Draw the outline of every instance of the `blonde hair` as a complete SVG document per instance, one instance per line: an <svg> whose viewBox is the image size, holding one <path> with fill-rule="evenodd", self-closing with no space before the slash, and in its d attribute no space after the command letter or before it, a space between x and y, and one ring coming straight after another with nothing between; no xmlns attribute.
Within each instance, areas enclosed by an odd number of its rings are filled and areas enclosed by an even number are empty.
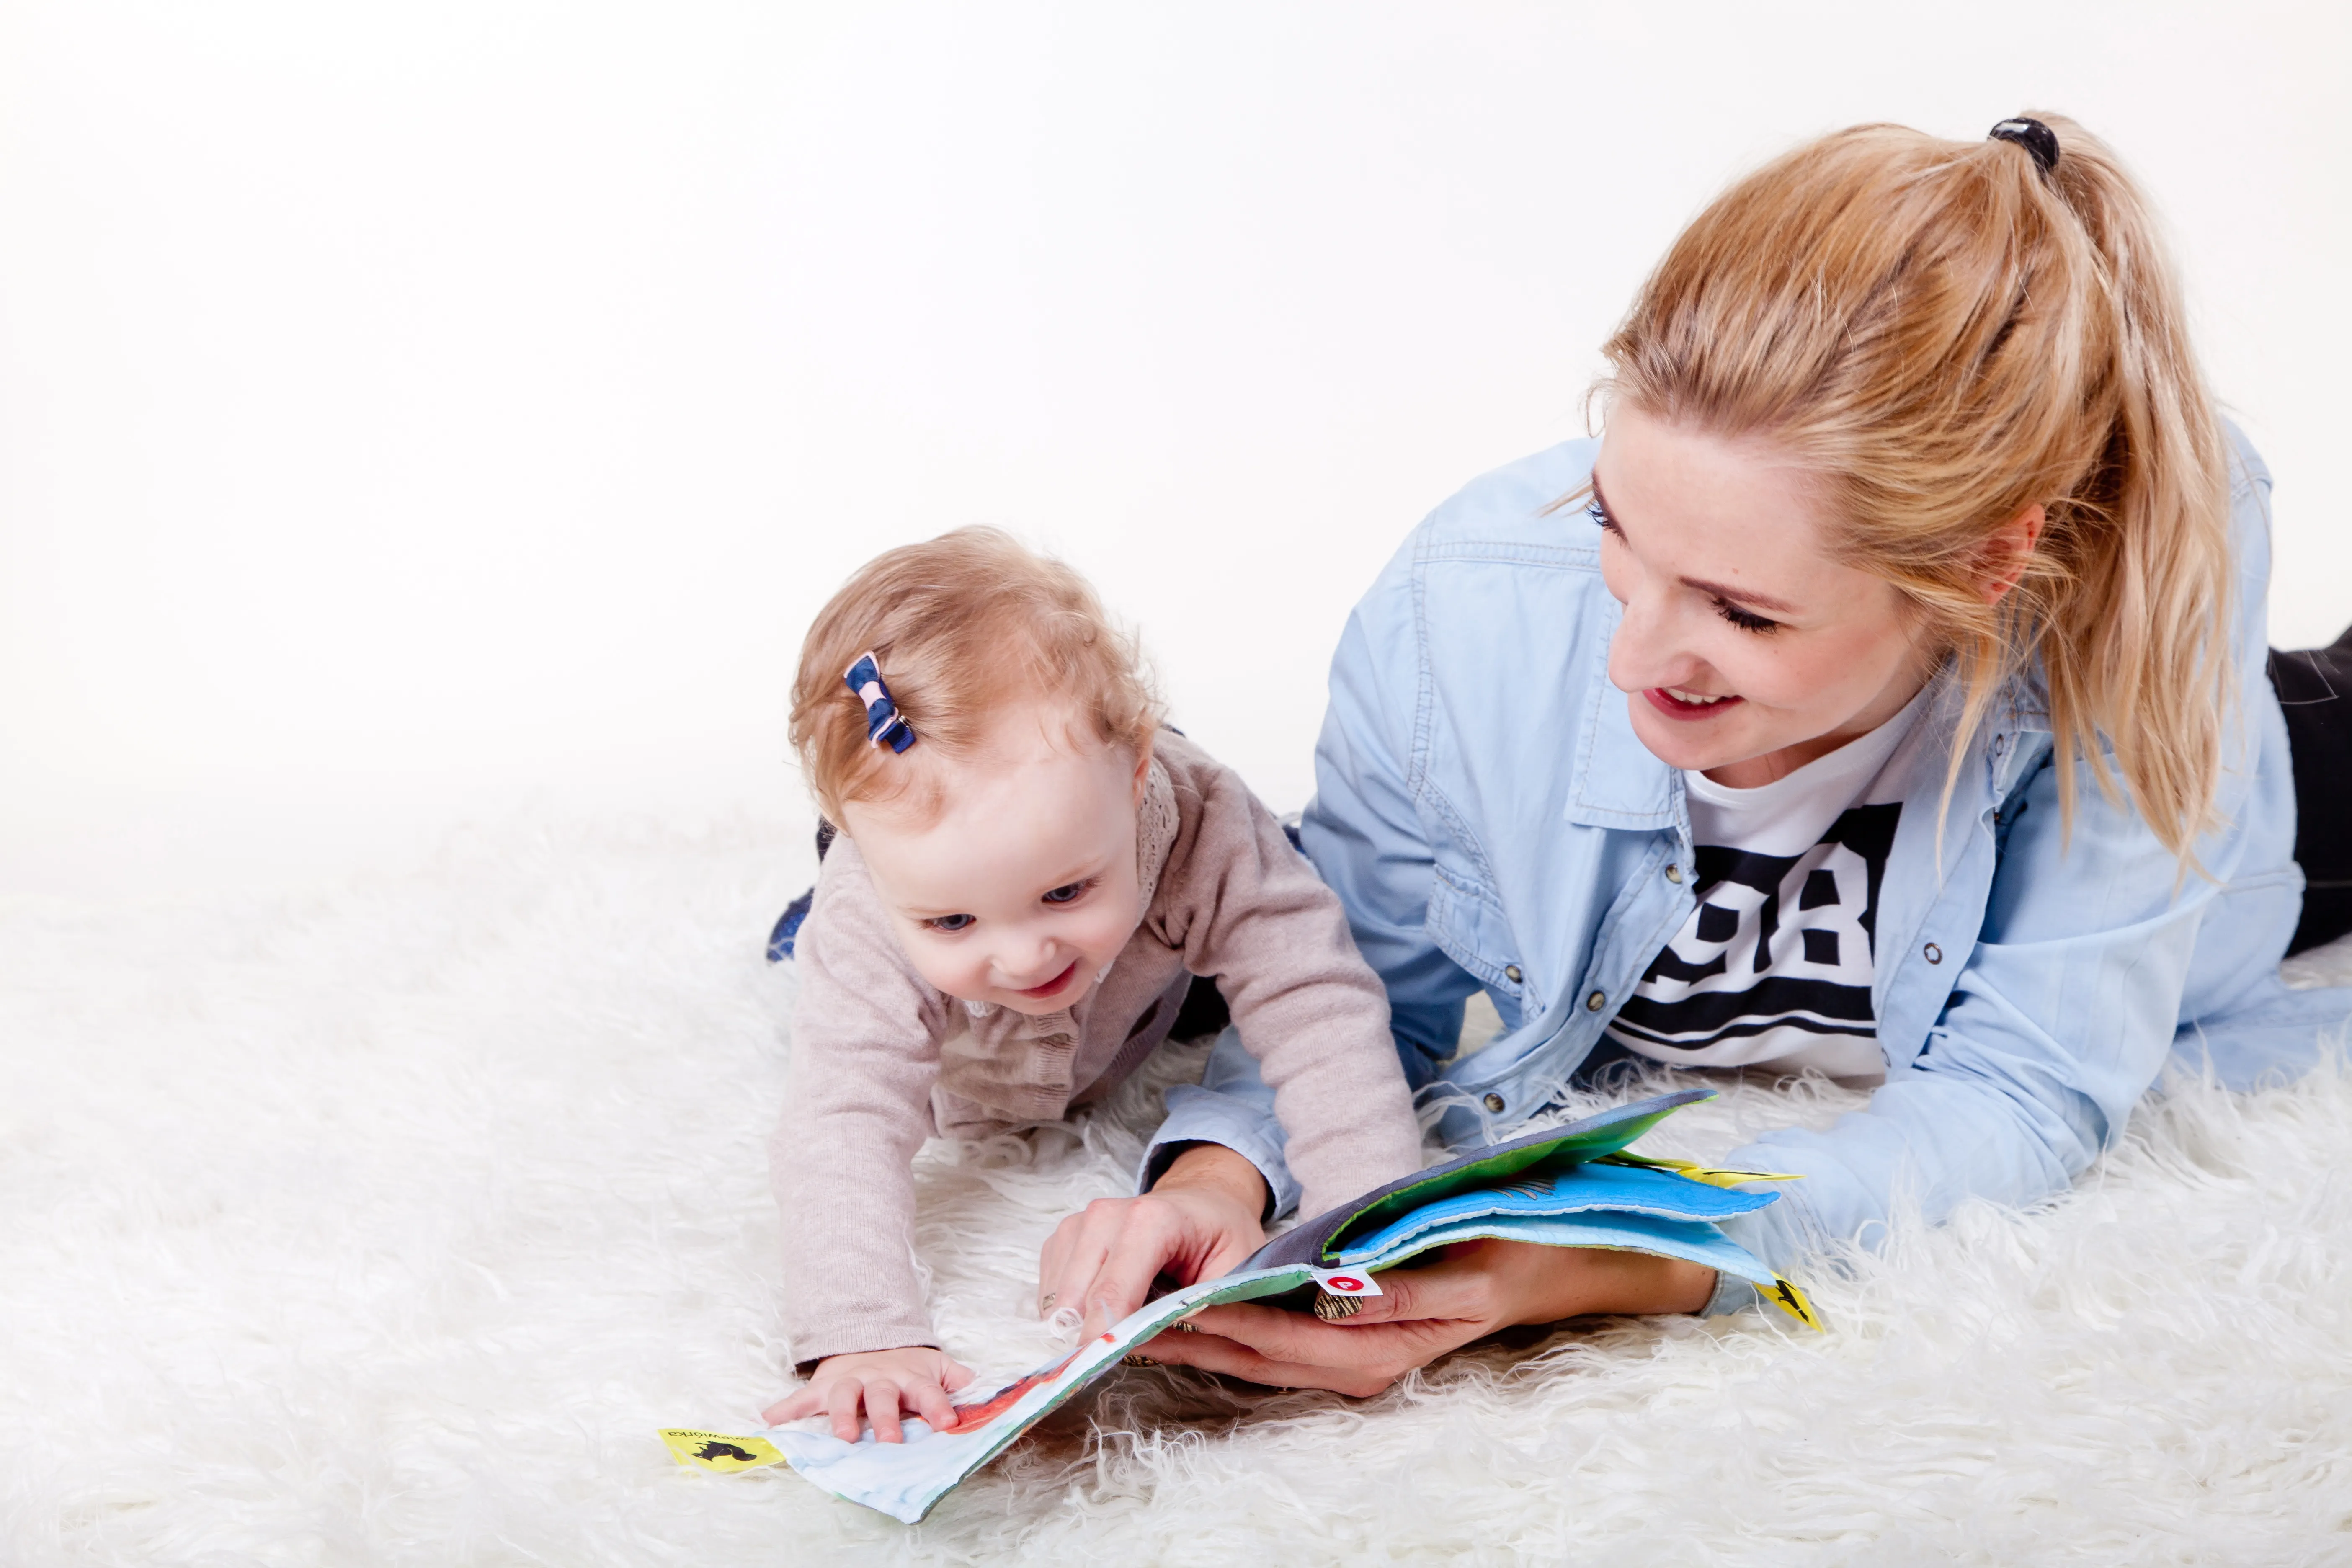
<svg viewBox="0 0 2352 1568"><path fill-rule="evenodd" d="M919 753L964 757L980 746L991 716L1024 698L1066 703L1074 734L1140 753L1161 721L1162 710L1134 639L1113 624L1088 583L1068 565L1034 553L1001 530L974 526L885 552L860 569L825 605L806 636L793 689L790 738L822 812L839 826L844 802L897 798L916 782L935 788ZM906 755L869 744L864 704L844 681L851 663L870 650L896 707L919 738Z"/></svg>
<svg viewBox="0 0 2352 1568"><path fill-rule="evenodd" d="M2183 861L2211 816L2233 678L2226 629L2232 594L2225 437L2188 341L2182 300L2146 203L2110 150L2070 120L2041 112L2061 152L2047 174L2027 148L2007 141L1948 142L1895 125L1861 125L1801 147L1733 185L1681 234L1603 351L1613 372L1596 388L1657 416L1731 437L1762 437L1814 470L1839 521L1838 553L1895 586L1957 658L1966 691L1951 772L2011 679L2040 672L2056 743L2062 815L2071 828L2080 764L2117 799L2103 741L2140 816ZM1994 605L1984 603L1994 532L2037 502L2047 519L2016 587Z"/></svg>

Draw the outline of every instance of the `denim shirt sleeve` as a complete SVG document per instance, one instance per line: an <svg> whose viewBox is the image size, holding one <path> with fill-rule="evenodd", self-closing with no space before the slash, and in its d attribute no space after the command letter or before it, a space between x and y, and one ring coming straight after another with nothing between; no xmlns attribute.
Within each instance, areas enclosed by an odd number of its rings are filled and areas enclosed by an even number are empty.
<svg viewBox="0 0 2352 1568"><path fill-rule="evenodd" d="M1257 1059L1243 1044L1237 1029L1229 1026L1216 1040L1200 1085L1174 1085L1164 1093L1168 1115L1146 1150L1138 1173L1138 1192L1149 1192L1186 1144L1206 1142L1225 1146L1249 1160L1267 1184L1269 1197L1264 1218L1270 1221L1296 1209L1303 1189L1288 1170L1285 1154L1286 1136L1275 1112L1274 1090L1265 1083Z"/></svg>
<svg viewBox="0 0 2352 1568"><path fill-rule="evenodd" d="M1415 622L1415 547L1409 542L1349 617L1332 665L1328 711L1316 752L1317 793L1302 816L1304 851L1347 910L1352 936L1389 993L1392 1030L1409 1084L1417 1090L1431 1082L1459 1045L1465 1000L1479 987L1476 979L1441 950L1426 929L1436 864L1427 820L1415 799L1415 724L1422 710L1422 643Z"/></svg>

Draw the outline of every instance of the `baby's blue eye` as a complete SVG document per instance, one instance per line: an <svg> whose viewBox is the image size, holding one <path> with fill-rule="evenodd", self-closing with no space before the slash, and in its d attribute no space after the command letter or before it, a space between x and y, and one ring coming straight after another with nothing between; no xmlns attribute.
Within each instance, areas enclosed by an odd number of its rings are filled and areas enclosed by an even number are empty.
<svg viewBox="0 0 2352 1568"><path fill-rule="evenodd" d="M957 932L973 924L974 917L967 913L958 913L929 919L925 923L932 929L945 932Z"/></svg>
<svg viewBox="0 0 2352 1568"><path fill-rule="evenodd" d="M1052 904L1065 904L1074 901L1086 891L1090 883L1086 881L1059 886L1043 895L1044 901Z"/></svg>

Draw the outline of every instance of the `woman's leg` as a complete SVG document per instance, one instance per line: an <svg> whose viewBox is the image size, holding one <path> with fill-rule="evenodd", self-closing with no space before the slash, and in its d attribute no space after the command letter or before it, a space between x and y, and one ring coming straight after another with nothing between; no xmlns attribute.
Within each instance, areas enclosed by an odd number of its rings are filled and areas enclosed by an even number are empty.
<svg viewBox="0 0 2352 1568"><path fill-rule="evenodd" d="M2287 951L2292 953L2324 943L2352 931L2352 627L2327 648L2271 654L2268 669L2286 719L2298 815L2295 858L2306 879L2304 914Z"/></svg>

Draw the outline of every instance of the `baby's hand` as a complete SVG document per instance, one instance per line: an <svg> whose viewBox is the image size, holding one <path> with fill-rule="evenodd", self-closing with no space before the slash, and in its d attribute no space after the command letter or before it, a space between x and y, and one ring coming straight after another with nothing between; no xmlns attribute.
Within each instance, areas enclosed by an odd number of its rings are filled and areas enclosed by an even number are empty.
<svg viewBox="0 0 2352 1568"><path fill-rule="evenodd" d="M766 1410L762 1418L772 1426L823 1412L830 1414L835 1436L848 1443L858 1439L861 1405L880 1442L902 1443L901 1406L938 1429L951 1426L956 1419L949 1394L971 1381L972 1373L940 1351L926 1346L835 1355L820 1361L804 1387Z"/></svg>

